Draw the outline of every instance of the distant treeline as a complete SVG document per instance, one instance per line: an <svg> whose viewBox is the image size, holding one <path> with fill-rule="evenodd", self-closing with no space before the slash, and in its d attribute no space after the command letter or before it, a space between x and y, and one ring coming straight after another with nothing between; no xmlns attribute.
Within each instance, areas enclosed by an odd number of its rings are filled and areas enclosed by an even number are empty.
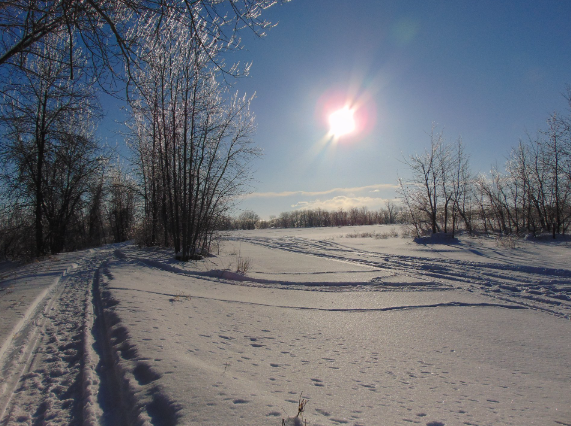
<svg viewBox="0 0 571 426"><path fill-rule="evenodd" d="M407 220L406 213L402 206L392 201L387 201L384 208L370 211L366 207L335 210L331 211L320 209L312 209L298 210L281 213L278 217L273 216L268 220L263 220L254 212L249 210L245 211L236 218L227 218L223 223L223 228L227 230L236 229L242 229L293 228L328 227L390 224L405 223Z"/></svg>

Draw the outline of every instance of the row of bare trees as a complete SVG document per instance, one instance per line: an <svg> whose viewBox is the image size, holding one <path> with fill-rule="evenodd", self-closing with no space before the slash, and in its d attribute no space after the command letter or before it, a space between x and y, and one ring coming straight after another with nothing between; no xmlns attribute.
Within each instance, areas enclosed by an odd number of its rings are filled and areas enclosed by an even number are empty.
<svg viewBox="0 0 571 426"><path fill-rule="evenodd" d="M75 52L75 79L69 79L71 65L68 60L69 55L62 46L69 46L67 37L48 35L34 47L42 55L25 58L18 67L13 67L10 79L3 84L0 123L2 127L2 144L0 148L0 158L4 167L2 171L3 194L6 204L10 203L18 211L28 212L33 217L35 246L34 255L41 256L49 252L58 253L66 247L66 236L77 221L76 213L85 205L87 195L105 167L105 158L94 138L94 126L100 114L92 82L85 78L80 60Z"/></svg>
<svg viewBox="0 0 571 426"><path fill-rule="evenodd" d="M565 234L571 224L571 118L553 114L547 121L547 128L534 137L529 137L526 143L521 143L513 150L507 163L504 173L500 173L497 169L493 169L489 177L480 176L475 183L479 196L478 204L484 229L505 234L518 233L533 233L550 232L554 238L559 234Z"/></svg>
<svg viewBox="0 0 571 426"><path fill-rule="evenodd" d="M413 155L405 160L411 172L411 180L400 180L400 192L411 221L416 227L418 234L445 232L453 233L460 229L470 232L480 231L501 234L529 234L550 233L553 237L568 232L571 221L571 117L554 114L547 121L546 128L513 149L503 172L494 166L489 174L473 175L470 170L468 157L460 140L454 145L447 144L441 133L431 132L431 146L421 155ZM567 97L571 107L571 90Z"/></svg>

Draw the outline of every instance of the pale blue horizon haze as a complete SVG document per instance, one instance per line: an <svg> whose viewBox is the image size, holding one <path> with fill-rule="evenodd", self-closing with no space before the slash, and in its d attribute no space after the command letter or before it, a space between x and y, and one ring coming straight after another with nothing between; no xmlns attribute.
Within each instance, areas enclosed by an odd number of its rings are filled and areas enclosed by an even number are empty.
<svg viewBox="0 0 571 426"><path fill-rule="evenodd" d="M235 211L252 210L265 219L282 212L305 208L337 209L364 206L372 210L384 207L384 201L396 197L397 178L409 176L403 157L424 151L430 144L430 131L434 124L450 144L461 138L469 155L472 172L486 172L495 164L503 166L512 148L544 127L547 119L553 112L569 114L569 106L563 95L571 77L571 1L471 1L294 0L265 10L265 18L278 23L260 40L245 31L242 35L244 49L230 58L252 63L251 74L235 83L235 90L257 95L252 106L258 129L252 138L264 155L253 163L252 193L244 198ZM363 128L336 142L327 137L326 109L346 104L356 107Z"/></svg>

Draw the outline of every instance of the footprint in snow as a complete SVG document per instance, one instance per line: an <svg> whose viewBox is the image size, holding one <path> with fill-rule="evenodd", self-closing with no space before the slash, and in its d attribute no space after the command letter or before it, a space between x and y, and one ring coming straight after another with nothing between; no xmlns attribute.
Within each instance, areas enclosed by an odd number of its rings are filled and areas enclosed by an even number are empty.
<svg viewBox="0 0 571 426"><path fill-rule="evenodd" d="M324 416L329 417L331 414L327 411L322 409L316 408L315 411L320 414Z"/></svg>
<svg viewBox="0 0 571 426"><path fill-rule="evenodd" d="M145 385L150 383L160 378L161 375L152 370L152 369L147 363L139 362L133 371L135 378L140 385Z"/></svg>

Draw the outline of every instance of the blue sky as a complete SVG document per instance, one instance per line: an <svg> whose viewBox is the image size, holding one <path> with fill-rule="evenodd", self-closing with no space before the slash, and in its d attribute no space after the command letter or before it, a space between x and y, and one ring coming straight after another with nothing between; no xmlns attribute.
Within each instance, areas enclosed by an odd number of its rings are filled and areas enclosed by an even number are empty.
<svg viewBox="0 0 571 426"><path fill-rule="evenodd" d="M328 0L293 0L266 10L266 18L279 23L262 40L243 33L244 50L237 56L240 60L253 62L250 76L237 82L236 89L257 94L253 106L259 125L254 139L265 155L254 163L253 193L240 204L239 209L252 209L264 218L297 208L382 207L385 199L394 198L398 176L408 176L402 157L421 152L430 144L429 134L434 122L451 143L461 136L471 157L472 170L485 173L494 164L503 165L512 148L529 133L535 134L553 111L569 112L562 94L571 77L571 2L566 0L442 1ZM335 143L324 139L328 131L323 111L333 100L358 102L367 122L365 129Z"/></svg>

